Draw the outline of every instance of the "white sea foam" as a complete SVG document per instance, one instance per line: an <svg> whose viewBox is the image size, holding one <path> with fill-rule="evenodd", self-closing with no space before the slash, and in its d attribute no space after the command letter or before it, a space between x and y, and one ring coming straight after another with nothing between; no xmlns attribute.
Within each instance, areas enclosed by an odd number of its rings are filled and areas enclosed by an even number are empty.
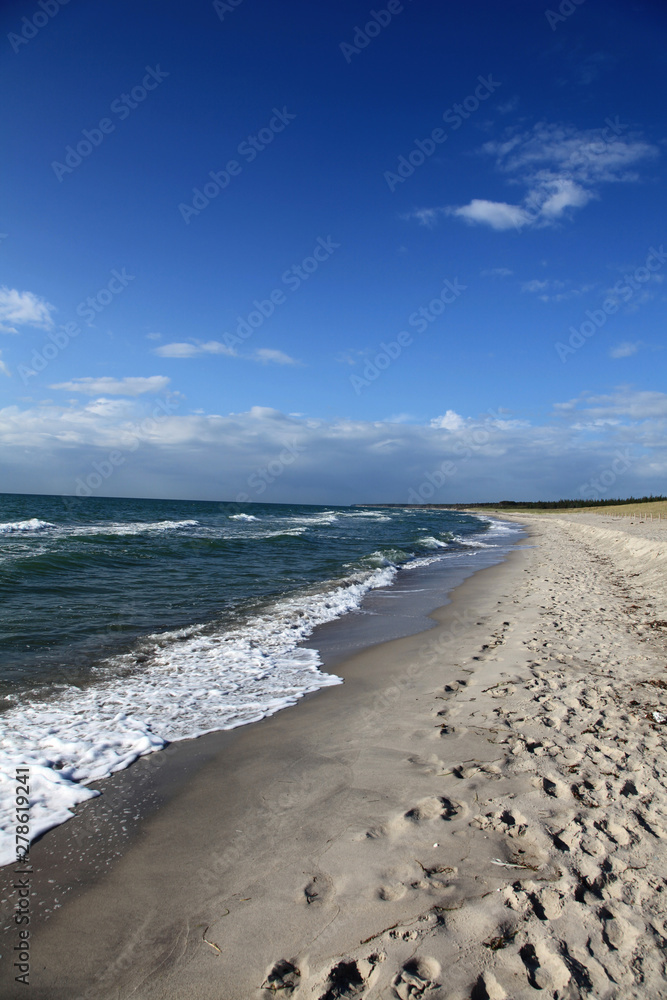
<svg viewBox="0 0 667 1000"><path fill-rule="evenodd" d="M271 608L236 627L217 631L202 626L147 637L141 645L141 668L130 654L110 661L107 679L82 689L72 686L59 690L57 698L49 702L28 693L2 715L3 737L0 743L0 866L15 860L14 829L15 767L30 767L31 834L33 838L71 817L72 807L96 794L85 786L164 746L166 742L196 737L212 730L229 729L264 718L294 703L306 693L342 682L338 677L320 671L318 651L297 646L316 626L356 609L369 589L390 585L398 570L393 565L354 574L341 584L281 599ZM112 674L120 667L131 668L121 678Z"/></svg>
<svg viewBox="0 0 667 1000"><path fill-rule="evenodd" d="M441 561L443 560L443 554L441 553L438 555L419 557L414 559L405 564L402 568L404 570L412 570L422 568Z"/></svg>
<svg viewBox="0 0 667 1000"><path fill-rule="evenodd" d="M338 514L333 511L325 511L320 514L315 514L299 516L292 516L285 518L285 520L296 524L308 526L317 525L326 525L334 523L338 520Z"/></svg>
<svg viewBox="0 0 667 1000"><path fill-rule="evenodd" d="M393 520L390 516L374 511L359 511L351 512L345 511L340 514L345 517L356 518L365 518L379 522L384 522Z"/></svg>
<svg viewBox="0 0 667 1000"><path fill-rule="evenodd" d="M135 522L117 523L113 522L88 525L81 525L70 528L64 526L63 530L69 535L134 535L157 532L163 532L199 526L199 520L185 520L177 521L167 520L159 522Z"/></svg>
<svg viewBox="0 0 667 1000"><path fill-rule="evenodd" d="M243 513L231 515L230 514L229 519L233 520L248 521L257 521L258 519L256 516Z"/></svg>
<svg viewBox="0 0 667 1000"><path fill-rule="evenodd" d="M448 547L449 542L440 540L434 536L427 536L418 540L418 544L424 547L432 549Z"/></svg>
<svg viewBox="0 0 667 1000"><path fill-rule="evenodd" d="M195 520L168 520L157 522L104 522L96 524L82 525L74 525L56 524L35 518L27 520L0 524L0 534L45 532L54 533L61 536L114 535L132 535L155 532L162 532L199 526L200 521Z"/></svg>
<svg viewBox="0 0 667 1000"><path fill-rule="evenodd" d="M249 536L247 537L262 538L270 538L287 536L298 537L306 533L307 527L303 526L301 527L296 527L280 529L263 535L257 535Z"/></svg>
<svg viewBox="0 0 667 1000"><path fill-rule="evenodd" d="M0 523L0 534L8 534L26 532L32 533L42 531L56 527L55 524L35 518L20 521Z"/></svg>
<svg viewBox="0 0 667 1000"><path fill-rule="evenodd" d="M516 532L519 528L519 525L513 522L505 522L491 517L487 515L475 514L474 516L488 523L489 527L486 534L507 534Z"/></svg>
<svg viewBox="0 0 667 1000"><path fill-rule="evenodd" d="M485 542L470 536L463 536L455 534L452 539L464 547L477 548L491 548L495 547L493 544Z"/></svg>

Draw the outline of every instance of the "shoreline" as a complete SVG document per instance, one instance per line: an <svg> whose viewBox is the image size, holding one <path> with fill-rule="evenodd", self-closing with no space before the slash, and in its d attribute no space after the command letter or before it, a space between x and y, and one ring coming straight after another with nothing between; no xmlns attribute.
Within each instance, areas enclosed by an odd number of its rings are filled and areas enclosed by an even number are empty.
<svg viewBox="0 0 667 1000"><path fill-rule="evenodd" d="M266 543L267 571L255 586L251 582L258 573L250 557L247 577L236 588L249 593L233 614L223 609L213 616L195 611L181 629L163 619L149 628L155 588L147 588L146 611L130 600L130 618L148 614L143 637L131 634L107 657L103 643L118 630L115 618L101 638L102 648L77 668L78 647L60 652L73 662L71 677L65 672L36 679L34 688L28 671L22 688L18 681L6 697L1 715L3 732L0 784L5 788L0 805L0 865L11 863L15 853L11 787L14 762L31 765L31 833L36 838L70 818L72 807L95 796L99 782L148 753L168 745L256 721L339 679L324 669L317 645L321 636L341 635L325 626L344 617L357 639L340 643L335 658L344 658L360 646L414 632L427 623L423 614L447 600L444 595L479 564L500 559L516 531L509 532L491 519L432 515L409 520L383 517L374 515L359 534L358 515L326 510L324 519L299 510L287 519L287 529L324 538L321 546L282 537ZM216 552L226 550L239 531L253 552L265 551L265 539L274 539L274 508L249 528L231 518L210 524L197 521L126 522L111 510L111 536L138 533L138 558L149 555L171 580L162 596L166 598L182 567L174 552L208 546L213 531ZM59 618L56 607L32 617L32 629L38 634ZM303 577L290 578L290 562L304 547L307 554ZM81 547L77 532L89 533L87 525L62 527L76 555ZM223 607L233 599L224 589L212 585ZM273 592L262 601L251 596L253 587ZM167 541L154 542L152 528L165 529ZM466 535L478 536L493 528L485 542L464 540ZM218 559L226 574L236 577L227 559ZM111 617L123 618L124 607L110 608ZM15 650L9 643L7 671L11 670ZM49 530L60 531L59 525L39 521ZM23 655L35 657L28 640ZM402 551L407 536L415 545ZM330 549L341 550L332 564ZM446 542L431 536L440 529ZM41 535L28 543L39 548ZM58 537L44 544L59 546ZM104 589L104 570L97 583ZM189 526L182 539L179 526ZM36 634L37 650L44 638Z"/></svg>
<svg viewBox="0 0 667 1000"><path fill-rule="evenodd" d="M321 702L334 692L352 704L357 696L357 684L365 686L357 671L348 671L348 664L384 646L414 640L443 627L442 619L451 617L456 635L471 626L474 615L465 614L466 596L462 589L486 574L502 571L526 538L518 538L503 560L477 570L467 570L468 575L452 587L431 612L420 616L419 626L412 634L371 644L351 652L338 649L337 635L344 631L348 615L320 626L304 644L322 650L322 670L332 669L343 678L344 684L321 688L299 699L298 703L262 720L230 730L209 733L195 739L176 742L159 751L138 759L129 767L89 786L101 789L103 794L76 807L73 818L44 834L30 849L35 871L33 889L49 917L34 934L49 933L61 907L66 911L118 869L140 843L145 829L153 823L169 822L167 813L173 803L188 790L206 768L227 768L234 774L244 756L251 760L264 729L276 724L276 740L288 739L291 728L306 725L300 716L315 701ZM376 666L371 687L390 687ZM12 881L12 865L0 870L2 889ZM337 713L341 708L335 704L330 710ZM63 985L63 997L71 995ZM328 706L317 713L329 714ZM0 985L4 982L0 964ZM85 981L90 981L92 969Z"/></svg>
<svg viewBox="0 0 667 1000"><path fill-rule="evenodd" d="M63 843L61 874L83 879L83 887L34 932L33 982L42 998L187 997L200 998L274 996L277 989L304 997L357 995L463 997L533 995L534 988L564 989L579 962L596 991L563 995L609 997L613 958L582 957L572 943L566 955L550 946L545 932L561 918L576 926L560 890L575 857L585 884L576 903L588 921L602 921L600 950L610 935L617 943L618 965L640 938L636 920L611 877L597 883L590 865L624 860L645 898L651 879L629 862L653 863L628 822L624 839L614 816L591 812L603 825L583 826L591 851L580 856L567 826L549 835L543 814L554 829L572 811L603 808L601 789L585 776L575 798L559 771L584 770L576 747L586 743L622 776L628 768L595 721L601 711L627 740L641 740L641 754L664 752L664 733L631 708L632 732L606 689L657 671L665 640L659 628L644 628L635 661L616 647L637 637L612 626L629 600L595 563L602 540L580 525L522 516L533 537L515 547L504 563L477 572L452 592L451 603L433 613L434 628L368 648L335 667L346 681L256 724L191 742L225 743L190 770L184 753L169 766L172 793L178 767L180 787L143 825L139 835L103 875L83 870ZM638 610L628 613L645 626L650 591L643 593L642 565L637 561L638 581L622 583ZM657 997L662 995L646 929L643 973ZM659 850L659 812L646 803L641 814ZM560 601L559 618L571 617L578 630L555 631L549 601ZM603 591L599 602L610 638L601 635L590 589ZM520 930L493 950L484 940L500 940L514 917ZM77 821L72 819L48 838L54 845ZM358 993L330 992L345 978ZM646 689L656 703L665 693L659 685ZM662 566L658 559L649 568L651 586ZM559 708L568 699L576 701L574 716ZM154 804L162 793L159 781L152 780ZM131 768L150 772L148 757ZM614 808L625 807L624 796L615 793ZM47 845L33 847L36 864ZM622 661L627 677L614 677ZM581 729L571 741L567 725Z"/></svg>

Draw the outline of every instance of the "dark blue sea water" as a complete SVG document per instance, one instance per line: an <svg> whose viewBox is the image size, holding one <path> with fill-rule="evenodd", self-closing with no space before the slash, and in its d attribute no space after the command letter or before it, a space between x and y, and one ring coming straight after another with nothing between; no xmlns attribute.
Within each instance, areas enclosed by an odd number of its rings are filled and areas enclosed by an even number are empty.
<svg viewBox="0 0 667 1000"><path fill-rule="evenodd" d="M451 511L395 508L328 507L148 500L0 495L0 633L3 653L0 676L0 864L3 860L2 835L11 820L1 810L15 764L31 764L35 794L33 835L67 818L73 804L93 794L85 785L172 741L252 722L289 705L306 693L341 680L322 671L317 649L301 645L320 624L360 610L369 591L392 586L401 575L442 568L482 550L503 550L517 533L508 525Z"/></svg>

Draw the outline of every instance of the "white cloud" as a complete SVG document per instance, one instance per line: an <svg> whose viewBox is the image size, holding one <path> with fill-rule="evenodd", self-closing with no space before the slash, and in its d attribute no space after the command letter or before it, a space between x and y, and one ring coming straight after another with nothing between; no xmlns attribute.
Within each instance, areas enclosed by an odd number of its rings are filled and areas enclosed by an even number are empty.
<svg viewBox="0 0 667 1000"><path fill-rule="evenodd" d="M519 175L519 183L523 178L552 180L557 177L588 185L595 182L637 181L638 175L631 169L643 160L657 156L657 148L635 136L622 134L627 127L621 123L605 130L582 130L570 125L552 125L540 123L528 132L508 130L504 141L489 141L483 147L484 152L496 156L496 165L503 172Z"/></svg>
<svg viewBox="0 0 667 1000"><path fill-rule="evenodd" d="M667 418L667 394L657 391L639 391L621 385L613 394L595 395L591 393L583 393L578 397L559 406L560 409L571 408L571 411L595 420L612 419L617 421L628 420L647 420Z"/></svg>
<svg viewBox="0 0 667 1000"><path fill-rule="evenodd" d="M590 291L595 286L591 285L572 286L568 287L569 283L558 279L532 279L521 283L521 291L536 294L540 300L546 303L551 302L558 302L583 295Z"/></svg>
<svg viewBox="0 0 667 1000"><path fill-rule="evenodd" d="M460 218L471 224L482 224L498 230L551 226L600 196L598 188L605 183L634 182L640 179L636 167L641 163L658 155L658 148L632 134L624 134L628 127L617 121L607 120L606 127L596 130L581 130L569 125L538 124L528 131L508 129L502 141L491 141L484 144L481 151L494 157L497 170L507 176L510 183L524 187L527 193L519 204L474 198L467 205L424 208L409 214L423 224L433 226L442 214Z"/></svg>
<svg viewBox="0 0 667 1000"><path fill-rule="evenodd" d="M461 218L470 223L484 223L497 230L519 229L531 222L531 215L522 207L501 202L496 202L480 199L473 199L468 205L444 209L446 214Z"/></svg>
<svg viewBox="0 0 667 1000"><path fill-rule="evenodd" d="M220 355L258 362L263 364L300 365L300 361L292 358L284 352L276 349L266 348L260 348L248 355L241 355L234 349L218 341L179 342L162 345L154 349L153 353L161 357L187 359L204 355Z"/></svg>
<svg viewBox="0 0 667 1000"><path fill-rule="evenodd" d="M280 350L265 348L260 348L255 351L250 360L255 360L265 364L272 363L282 365L300 365L301 362L292 358L288 355Z"/></svg>
<svg viewBox="0 0 667 1000"><path fill-rule="evenodd" d="M610 357L617 359L631 356L637 353L641 345L641 341L631 342L626 341L619 344L610 350Z"/></svg>
<svg viewBox="0 0 667 1000"><path fill-rule="evenodd" d="M0 332L18 334L17 326L25 325L48 329L53 328L53 321L51 313L55 311L55 307L31 292L21 292L16 289L11 289L3 285L0 289Z"/></svg>
<svg viewBox="0 0 667 1000"><path fill-rule="evenodd" d="M235 350L220 342L215 341L203 342L195 341L197 342L178 342L162 345L154 349L154 353L160 357L175 358L190 358L208 354L236 357L237 353Z"/></svg>
<svg viewBox="0 0 667 1000"><path fill-rule="evenodd" d="M486 269L480 272L481 276L489 277L505 277L510 276L514 273L512 270L505 267L496 267L494 268Z"/></svg>
<svg viewBox="0 0 667 1000"><path fill-rule="evenodd" d="M447 410L443 416L433 418L430 422L430 426L434 428L444 429L454 431L461 429L465 423L464 418L452 410Z"/></svg>
<svg viewBox="0 0 667 1000"><path fill-rule="evenodd" d="M410 492L434 481L443 485L423 490L422 499L446 502L515 498L532 499L577 495L578 487L609 466L620 448L632 451L632 466L612 485L613 496L661 491L667 469L667 394L621 388L605 396L585 395L556 406L556 417L534 426L507 413L467 417L449 410L428 424L295 417L257 405L246 414L182 413L183 402L172 398L167 409L156 417L153 403L143 399L97 399L84 404L13 406L0 411L0 458L5 488L18 492L69 493L115 449L125 458L104 484L103 495L236 499L241 493L251 500L279 502L318 502L409 501ZM258 472L271 464L282 471L260 490ZM443 477L443 463L452 463Z"/></svg>
<svg viewBox="0 0 667 1000"><path fill-rule="evenodd" d="M98 396L103 395L112 395L135 396L147 393L157 394L166 390L170 382L170 378L163 376L152 376L150 377L128 377L121 379L116 379L109 377L96 378L92 377L77 378L67 382L51 385L49 388Z"/></svg>
<svg viewBox="0 0 667 1000"><path fill-rule="evenodd" d="M403 220L408 221L415 219L421 224L431 228L435 226L439 217L445 210L441 208L427 208L425 209L418 209L405 213L400 216Z"/></svg>
<svg viewBox="0 0 667 1000"><path fill-rule="evenodd" d="M519 102L519 97L516 95L504 103L499 104L497 110L502 114L506 114L510 113L515 110L518 106Z"/></svg>
<svg viewBox="0 0 667 1000"><path fill-rule="evenodd" d="M0 358L0 372L9 377L11 377L11 373L7 365ZM1 354L3 352L0 352L0 356Z"/></svg>
<svg viewBox="0 0 667 1000"><path fill-rule="evenodd" d="M150 340L159 340L162 338L162 334L157 332L153 332L146 334L146 338Z"/></svg>

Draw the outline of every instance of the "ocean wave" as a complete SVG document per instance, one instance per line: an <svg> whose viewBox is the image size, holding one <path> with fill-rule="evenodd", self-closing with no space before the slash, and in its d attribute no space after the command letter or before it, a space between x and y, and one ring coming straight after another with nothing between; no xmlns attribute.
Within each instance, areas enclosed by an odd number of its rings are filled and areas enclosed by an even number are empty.
<svg viewBox="0 0 667 1000"><path fill-rule="evenodd" d="M368 567L377 568L389 567L400 568L413 558L413 554L404 550L396 548L387 548L375 551L363 557L359 560L359 564L364 568Z"/></svg>
<svg viewBox="0 0 667 1000"><path fill-rule="evenodd" d="M106 522L94 524L69 526L70 525L51 525L57 529L57 535L61 537L111 536L136 535L168 532L174 530L180 530L199 526L200 522L196 520L167 520L158 522Z"/></svg>
<svg viewBox="0 0 667 1000"><path fill-rule="evenodd" d="M290 705L309 692L342 682L340 678L318 670L321 663L317 650L298 647L320 625L358 608L369 590L390 584L398 571L393 564L351 574L346 579L313 591L279 599L272 607L236 627L218 631L202 626L148 636L133 653L113 658L105 664L106 678L85 688L67 687L59 690L57 699L50 703L25 691L20 700L3 714L3 739L0 751L0 866L15 861L13 781L16 765L30 767L31 788L31 835L35 837L71 817L72 807L96 794L85 786L176 740L193 738L210 731L230 729L262 719ZM122 679L113 674L123 670Z"/></svg>
<svg viewBox="0 0 667 1000"><path fill-rule="evenodd" d="M237 513L239 514L229 515L229 519L233 520L248 521L255 521L260 520L255 516L242 513Z"/></svg>
<svg viewBox="0 0 667 1000"><path fill-rule="evenodd" d="M499 534L507 534L516 532L520 526L513 522L505 522L491 517L487 515L475 514L474 516L488 523L489 527L487 530L488 533Z"/></svg>
<svg viewBox="0 0 667 1000"><path fill-rule="evenodd" d="M305 534L308 529L304 526L300 527L297 527L281 529L261 535L251 536L258 539L264 539L282 537L299 537Z"/></svg>
<svg viewBox="0 0 667 1000"><path fill-rule="evenodd" d="M37 532L58 527L55 524L35 518L20 521L0 523L0 534L8 534L26 532Z"/></svg>
<svg viewBox="0 0 667 1000"><path fill-rule="evenodd" d="M317 525L326 525L334 523L338 520L338 513L333 511L326 511L321 514L306 515L300 516L292 516L285 519L288 522L306 526Z"/></svg>
<svg viewBox="0 0 667 1000"><path fill-rule="evenodd" d="M496 546L491 543L487 543L473 537L455 534L452 539L462 546L472 548L492 548Z"/></svg>
<svg viewBox="0 0 667 1000"><path fill-rule="evenodd" d="M418 543L424 547L433 549L440 548L446 548L449 546L449 542L441 540L433 536L427 536L418 540Z"/></svg>
<svg viewBox="0 0 667 1000"><path fill-rule="evenodd" d="M345 511L340 514L345 517L356 518L366 518L378 522L387 522L393 520L390 516L373 511L349 512Z"/></svg>

